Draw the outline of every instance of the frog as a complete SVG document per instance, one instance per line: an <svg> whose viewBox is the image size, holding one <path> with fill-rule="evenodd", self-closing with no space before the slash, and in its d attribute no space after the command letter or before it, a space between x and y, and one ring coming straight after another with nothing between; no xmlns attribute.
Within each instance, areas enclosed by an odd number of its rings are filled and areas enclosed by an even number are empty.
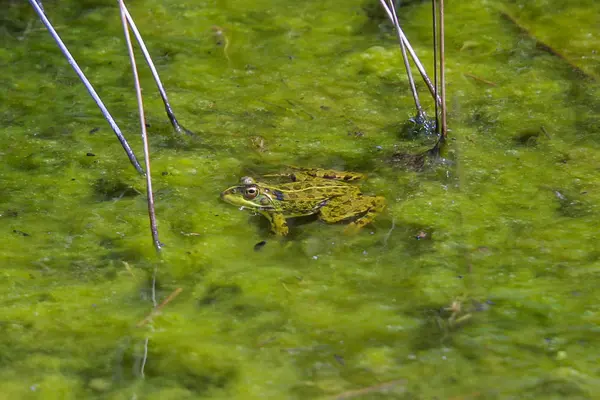
<svg viewBox="0 0 600 400"><path fill-rule="evenodd" d="M360 173L327 169L290 167L287 172L265 175L261 179L277 178L279 182L269 183L261 182L250 176L245 176L240 179L240 183L225 190L220 195L221 199L230 204L259 213L268 219L273 233L279 236L286 236L290 232L286 219L317 214L319 220L329 224L350 221L344 233L355 233L368 224L385 208L385 197L364 195L359 188L352 183L365 177Z"/></svg>

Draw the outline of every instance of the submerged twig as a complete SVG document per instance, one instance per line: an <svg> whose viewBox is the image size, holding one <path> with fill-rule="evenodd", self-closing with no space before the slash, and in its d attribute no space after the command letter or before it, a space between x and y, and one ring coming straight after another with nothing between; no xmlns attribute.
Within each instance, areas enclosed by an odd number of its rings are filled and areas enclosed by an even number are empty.
<svg viewBox="0 0 600 400"><path fill-rule="evenodd" d="M462 74L466 77L468 77L474 80L491 86L497 86L497 84L493 82L477 76L469 73L464 73Z"/></svg>
<svg viewBox="0 0 600 400"><path fill-rule="evenodd" d="M383 246L384 248L387 247L388 241L392 233L395 228L395 218L392 218L392 224L390 228L383 238Z"/></svg>
<svg viewBox="0 0 600 400"><path fill-rule="evenodd" d="M145 162L146 174L147 203L152 237L155 249L159 252L162 246L159 240L154 204L154 200L152 188L151 171L149 148L142 96L138 73L129 30L128 20L126 16L126 10L123 0L119 0L122 22L129 55L132 68L138 106Z"/></svg>
<svg viewBox="0 0 600 400"><path fill-rule="evenodd" d="M134 35L139 45L147 64L150 69L164 104L165 110L174 129L179 133L194 134L192 132L182 126L178 121L175 116L167 97L167 95L154 64L140 33L137 28L134 21L125 5L123 3L122 9Z"/></svg>
<svg viewBox="0 0 600 400"><path fill-rule="evenodd" d="M54 28L46 16L38 0L28 0L56 43L86 88L90 95L94 100L111 127L126 153L131 163L139 173L143 175L144 171L120 129L91 84Z"/></svg>
<svg viewBox="0 0 600 400"><path fill-rule="evenodd" d="M123 265L124 265L126 270L130 273L132 277L135 277L135 275L133 271L129 265L126 261L122 261Z"/></svg>
<svg viewBox="0 0 600 400"><path fill-rule="evenodd" d="M152 279L151 286L151 298L154 309L155 308L157 307L156 294L156 278L158 270L158 266L156 264L153 269Z"/></svg>
<svg viewBox="0 0 600 400"><path fill-rule="evenodd" d="M150 338L146 337L144 343L144 352L140 368L140 375L144 380L145 376L145 366L147 361L148 353L148 349L149 339Z"/></svg>
<svg viewBox="0 0 600 400"><path fill-rule="evenodd" d="M149 315L148 315L135 326L141 327L147 324L154 317L169 303L179 295L183 290L181 286L173 291L170 295L151 311Z"/></svg>
<svg viewBox="0 0 600 400"><path fill-rule="evenodd" d="M376 392L382 392L387 391L399 385L406 386L406 381L402 379L392 381L383 383L372 386L360 389L347 391L331 397L332 400L340 400L349 399L357 397Z"/></svg>
<svg viewBox="0 0 600 400"><path fill-rule="evenodd" d="M541 125L540 129L548 139L551 139L551 137L543 125L542 127Z"/></svg>

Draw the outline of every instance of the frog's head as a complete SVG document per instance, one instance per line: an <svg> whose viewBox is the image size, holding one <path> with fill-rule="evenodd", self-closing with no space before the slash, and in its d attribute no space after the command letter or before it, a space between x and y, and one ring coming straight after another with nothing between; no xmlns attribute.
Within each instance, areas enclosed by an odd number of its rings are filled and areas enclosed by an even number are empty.
<svg viewBox="0 0 600 400"><path fill-rule="evenodd" d="M258 211L267 211L276 209L275 203L278 199L276 193L266 188L255 182L253 178L249 177L242 177L239 185L231 187L222 192L220 196L223 201L242 208L247 208Z"/></svg>

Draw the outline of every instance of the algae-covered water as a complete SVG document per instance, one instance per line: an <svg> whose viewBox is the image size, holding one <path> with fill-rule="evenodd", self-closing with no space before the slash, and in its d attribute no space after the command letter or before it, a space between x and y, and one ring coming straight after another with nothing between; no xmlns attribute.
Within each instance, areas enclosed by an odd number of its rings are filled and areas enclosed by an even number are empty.
<svg viewBox="0 0 600 400"><path fill-rule="evenodd" d="M129 6L154 58L178 118L196 137L178 135L172 130L147 69L141 72L148 118L158 222L164 251L157 257L150 240L143 178L137 175L109 127L26 2L2 0L0 19L0 398L213 399L591 399L600 397L600 208L600 3L594 0L476 1L447 2L446 39L450 139L445 155L449 162L416 168L399 154L418 154L431 141L406 134L405 123L415 114L394 33L375 0L132 1ZM356 171L368 174L362 192L386 197L388 208L356 236L343 235L344 226L304 220L292 225L290 237L280 240L270 233L265 219L219 201L219 193L243 176L277 172L289 165ZM141 158L137 107L115 0L47 1L46 11ZM430 2L405 1L398 12L406 34L431 72ZM156 271L156 303L179 293L152 318L152 272ZM434 114L424 84L418 86L429 115Z"/></svg>

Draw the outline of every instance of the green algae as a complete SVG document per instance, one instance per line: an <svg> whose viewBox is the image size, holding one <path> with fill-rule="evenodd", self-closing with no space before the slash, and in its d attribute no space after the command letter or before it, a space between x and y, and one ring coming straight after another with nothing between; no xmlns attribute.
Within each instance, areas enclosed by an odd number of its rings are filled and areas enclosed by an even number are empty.
<svg viewBox="0 0 600 400"><path fill-rule="evenodd" d="M371 393L361 398L597 398L600 257L598 242L600 85L537 44L536 37L574 61L578 68L593 72L594 21L600 7L592 1L535 3L465 1L447 6L447 66L451 137L447 156L453 163L417 172L389 163L394 152L412 151L422 145L402 135L402 125L415 114L395 39L387 23L364 1L307 1L298 3L257 0L235 3L216 1L131 3L131 10L152 51L180 122L199 135L196 139L173 134L146 70L142 75L150 132L159 229L165 248L160 260L154 253L148 231L143 179L132 169L110 130L26 4L9 1L0 20L1 190L0 393L9 398L213 398L217 399L320 398L400 379L406 383L385 393ZM290 238L282 242L270 236L265 221L220 202L217 195L243 175L276 171L287 164L365 171L364 192L385 195L389 209L361 234L345 238L342 226L297 222ZM139 153L134 97L116 9L113 1L46 2L48 14ZM431 64L429 5L412 1L402 8L401 22L426 66ZM184 290L148 326L135 327L151 311L151 277L156 267L158 301L180 287ZM455 326L448 324L451 303L459 298L468 320ZM536 36L527 36L501 15L508 11ZM213 27L219 27L227 37L227 49ZM143 378L140 373L146 338L148 342ZM268 242L259 252L252 249L261 240Z"/></svg>

